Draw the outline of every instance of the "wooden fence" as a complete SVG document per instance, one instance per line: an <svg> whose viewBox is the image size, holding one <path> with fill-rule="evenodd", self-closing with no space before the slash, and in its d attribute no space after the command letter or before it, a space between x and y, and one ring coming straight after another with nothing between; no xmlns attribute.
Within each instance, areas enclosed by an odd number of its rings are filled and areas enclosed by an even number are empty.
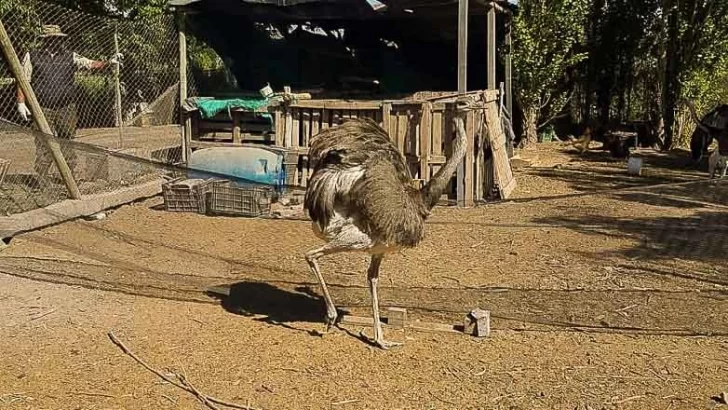
<svg viewBox="0 0 728 410"><path fill-rule="evenodd" d="M275 145L288 149L286 164L289 185L306 187L312 169L309 164L308 149L310 141L320 130L335 126L343 119L364 117L374 119L386 130L395 144L405 157L413 177L423 183L436 173L450 154L455 133L453 121L456 95L429 98L388 101L304 100L268 108L274 116L275 132ZM476 200L486 199L495 184L502 198L506 198L515 186L505 148L505 137L501 127L498 112L498 90L471 92L479 95L483 107L468 112L465 122L468 148L464 162L464 174L461 179L464 185L463 198L457 198L459 205L472 206ZM451 182L449 198L455 195L455 183ZM485 146L490 146L493 155L486 158Z"/></svg>

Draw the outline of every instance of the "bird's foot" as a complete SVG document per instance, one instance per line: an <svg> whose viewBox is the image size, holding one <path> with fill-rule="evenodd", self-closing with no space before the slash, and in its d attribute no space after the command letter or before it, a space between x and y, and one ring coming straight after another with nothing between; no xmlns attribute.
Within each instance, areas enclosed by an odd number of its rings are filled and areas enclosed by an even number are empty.
<svg viewBox="0 0 728 410"><path fill-rule="evenodd" d="M386 341L383 337L375 338L374 339L370 338L362 331L360 331L360 337L365 340L374 345L384 350L388 350L389 348L403 346L403 343L399 342Z"/></svg>
<svg viewBox="0 0 728 410"><path fill-rule="evenodd" d="M337 322L338 316L336 312L334 312L333 315L329 313L328 312L325 321L326 325L325 329L325 333L330 333L330 332L337 324Z"/></svg>

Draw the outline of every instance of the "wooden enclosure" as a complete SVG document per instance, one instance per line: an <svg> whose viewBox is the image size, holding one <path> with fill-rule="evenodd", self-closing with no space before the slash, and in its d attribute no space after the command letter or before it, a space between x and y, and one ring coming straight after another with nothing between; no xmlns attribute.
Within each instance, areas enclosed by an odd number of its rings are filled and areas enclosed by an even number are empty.
<svg viewBox="0 0 728 410"><path fill-rule="evenodd" d="M416 95L409 99L387 101L306 100L269 107L274 116L275 145L286 148L289 152L286 159L287 185L306 187L312 171L308 156L308 149L311 138L323 129L335 126L347 118L370 118L378 122L388 133L395 144L405 157L413 178L423 183L427 182L445 162L450 153L455 132L454 123L456 94L450 93L444 97ZM478 200L484 200L496 184L502 198L506 198L515 186L505 148L505 137L501 127L498 112L498 90L468 92L477 95L482 106L467 113L465 123L468 148L464 161L463 198L457 198L460 205L471 206ZM492 155L486 160L486 147L492 147ZM454 196L457 189L451 185L449 192Z"/></svg>

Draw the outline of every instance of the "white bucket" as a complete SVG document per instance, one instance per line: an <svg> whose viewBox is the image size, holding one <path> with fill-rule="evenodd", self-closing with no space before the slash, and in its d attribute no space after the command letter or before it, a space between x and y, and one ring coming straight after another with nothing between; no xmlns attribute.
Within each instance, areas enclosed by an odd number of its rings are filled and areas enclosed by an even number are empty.
<svg viewBox="0 0 728 410"><path fill-rule="evenodd" d="M264 97L266 98L270 97L273 93L273 91L269 84L267 84L267 85L259 90L260 94Z"/></svg>
<svg viewBox="0 0 728 410"><path fill-rule="evenodd" d="M641 175L642 163L642 158L631 157L628 159L627 166L627 170L628 174L633 175Z"/></svg>

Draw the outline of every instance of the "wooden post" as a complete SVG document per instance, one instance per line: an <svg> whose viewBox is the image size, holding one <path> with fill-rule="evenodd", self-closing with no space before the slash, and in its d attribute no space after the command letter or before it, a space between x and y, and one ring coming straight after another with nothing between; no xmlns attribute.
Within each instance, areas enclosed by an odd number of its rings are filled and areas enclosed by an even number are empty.
<svg viewBox="0 0 728 410"><path fill-rule="evenodd" d="M179 49L179 74L180 78L179 82L180 86L179 96L180 106L180 116L183 121L182 156L182 161L186 163L188 161L191 154L191 119L187 116L182 117L182 106L187 98L187 48L185 28L185 16L183 12L177 12L178 35Z"/></svg>
<svg viewBox="0 0 728 410"><path fill-rule="evenodd" d="M512 40L511 27L512 23L509 19L507 23L505 41L506 50L505 61L505 102L506 108L511 118L513 118L512 79L512 59L511 48Z"/></svg>
<svg viewBox="0 0 728 410"><path fill-rule="evenodd" d="M116 110L115 117L116 126L119 130L119 149L123 148L123 125L122 102L120 84L120 65L117 63L114 67L115 95L115 106ZM115 53L118 57L119 52L119 48L118 35L117 27L115 25L114 40Z"/></svg>
<svg viewBox="0 0 728 410"><path fill-rule="evenodd" d="M419 177L424 183L430 180L429 167L429 163L431 151L430 144L431 146L432 130L432 103L427 102L422 105L422 115L419 129L420 133L420 141L419 145L420 151L419 156L420 164Z"/></svg>
<svg viewBox="0 0 728 410"><path fill-rule="evenodd" d="M465 127L467 138L467 149L464 161L465 165L464 196L464 206L474 206L474 170L475 166L474 149L475 137L474 139L475 129L475 111L468 111L466 115L466 120Z"/></svg>
<svg viewBox="0 0 728 410"><path fill-rule="evenodd" d="M4 26L0 19L0 45L12 72L25 98L31 112L33 120L40 131L44 135L43 140L52 157L69 192L71 199L80 199L81 195L72 173L61 151L59 143L49 136L54 135L40 106L36 96L24 72L17 55L14 50Z"/></svg>
<svg viewBox="0 0 728 410"><path fill-rule="evenodd" d="M467 60L468 38L468 19L469 15L468 4L468 0L459 0L458 15L458 93L465 93L467 90ZM465 166L464 161L458 165L457 172L457 200L458 206L465 206ZM468 151L473 147L467 147ZM446 135L449 139L452 136ZM457 112L455 115L459 115Z"/></svg>
<svg viewBox="0 0 728 410"><path fill-rule="evenodd" d="M496 33L496 14L495 7L491 6L487 14L487 82L487 88L491 90L496 88Z"/></svg>
<svg viewBox="0 0 728 410"><path fill-rule="evenodd" d="M458 93L465 93L467 90L467 59L468 37L468 20L469 14L468 5L468 0L459 0L458 17Z"/></svg>

